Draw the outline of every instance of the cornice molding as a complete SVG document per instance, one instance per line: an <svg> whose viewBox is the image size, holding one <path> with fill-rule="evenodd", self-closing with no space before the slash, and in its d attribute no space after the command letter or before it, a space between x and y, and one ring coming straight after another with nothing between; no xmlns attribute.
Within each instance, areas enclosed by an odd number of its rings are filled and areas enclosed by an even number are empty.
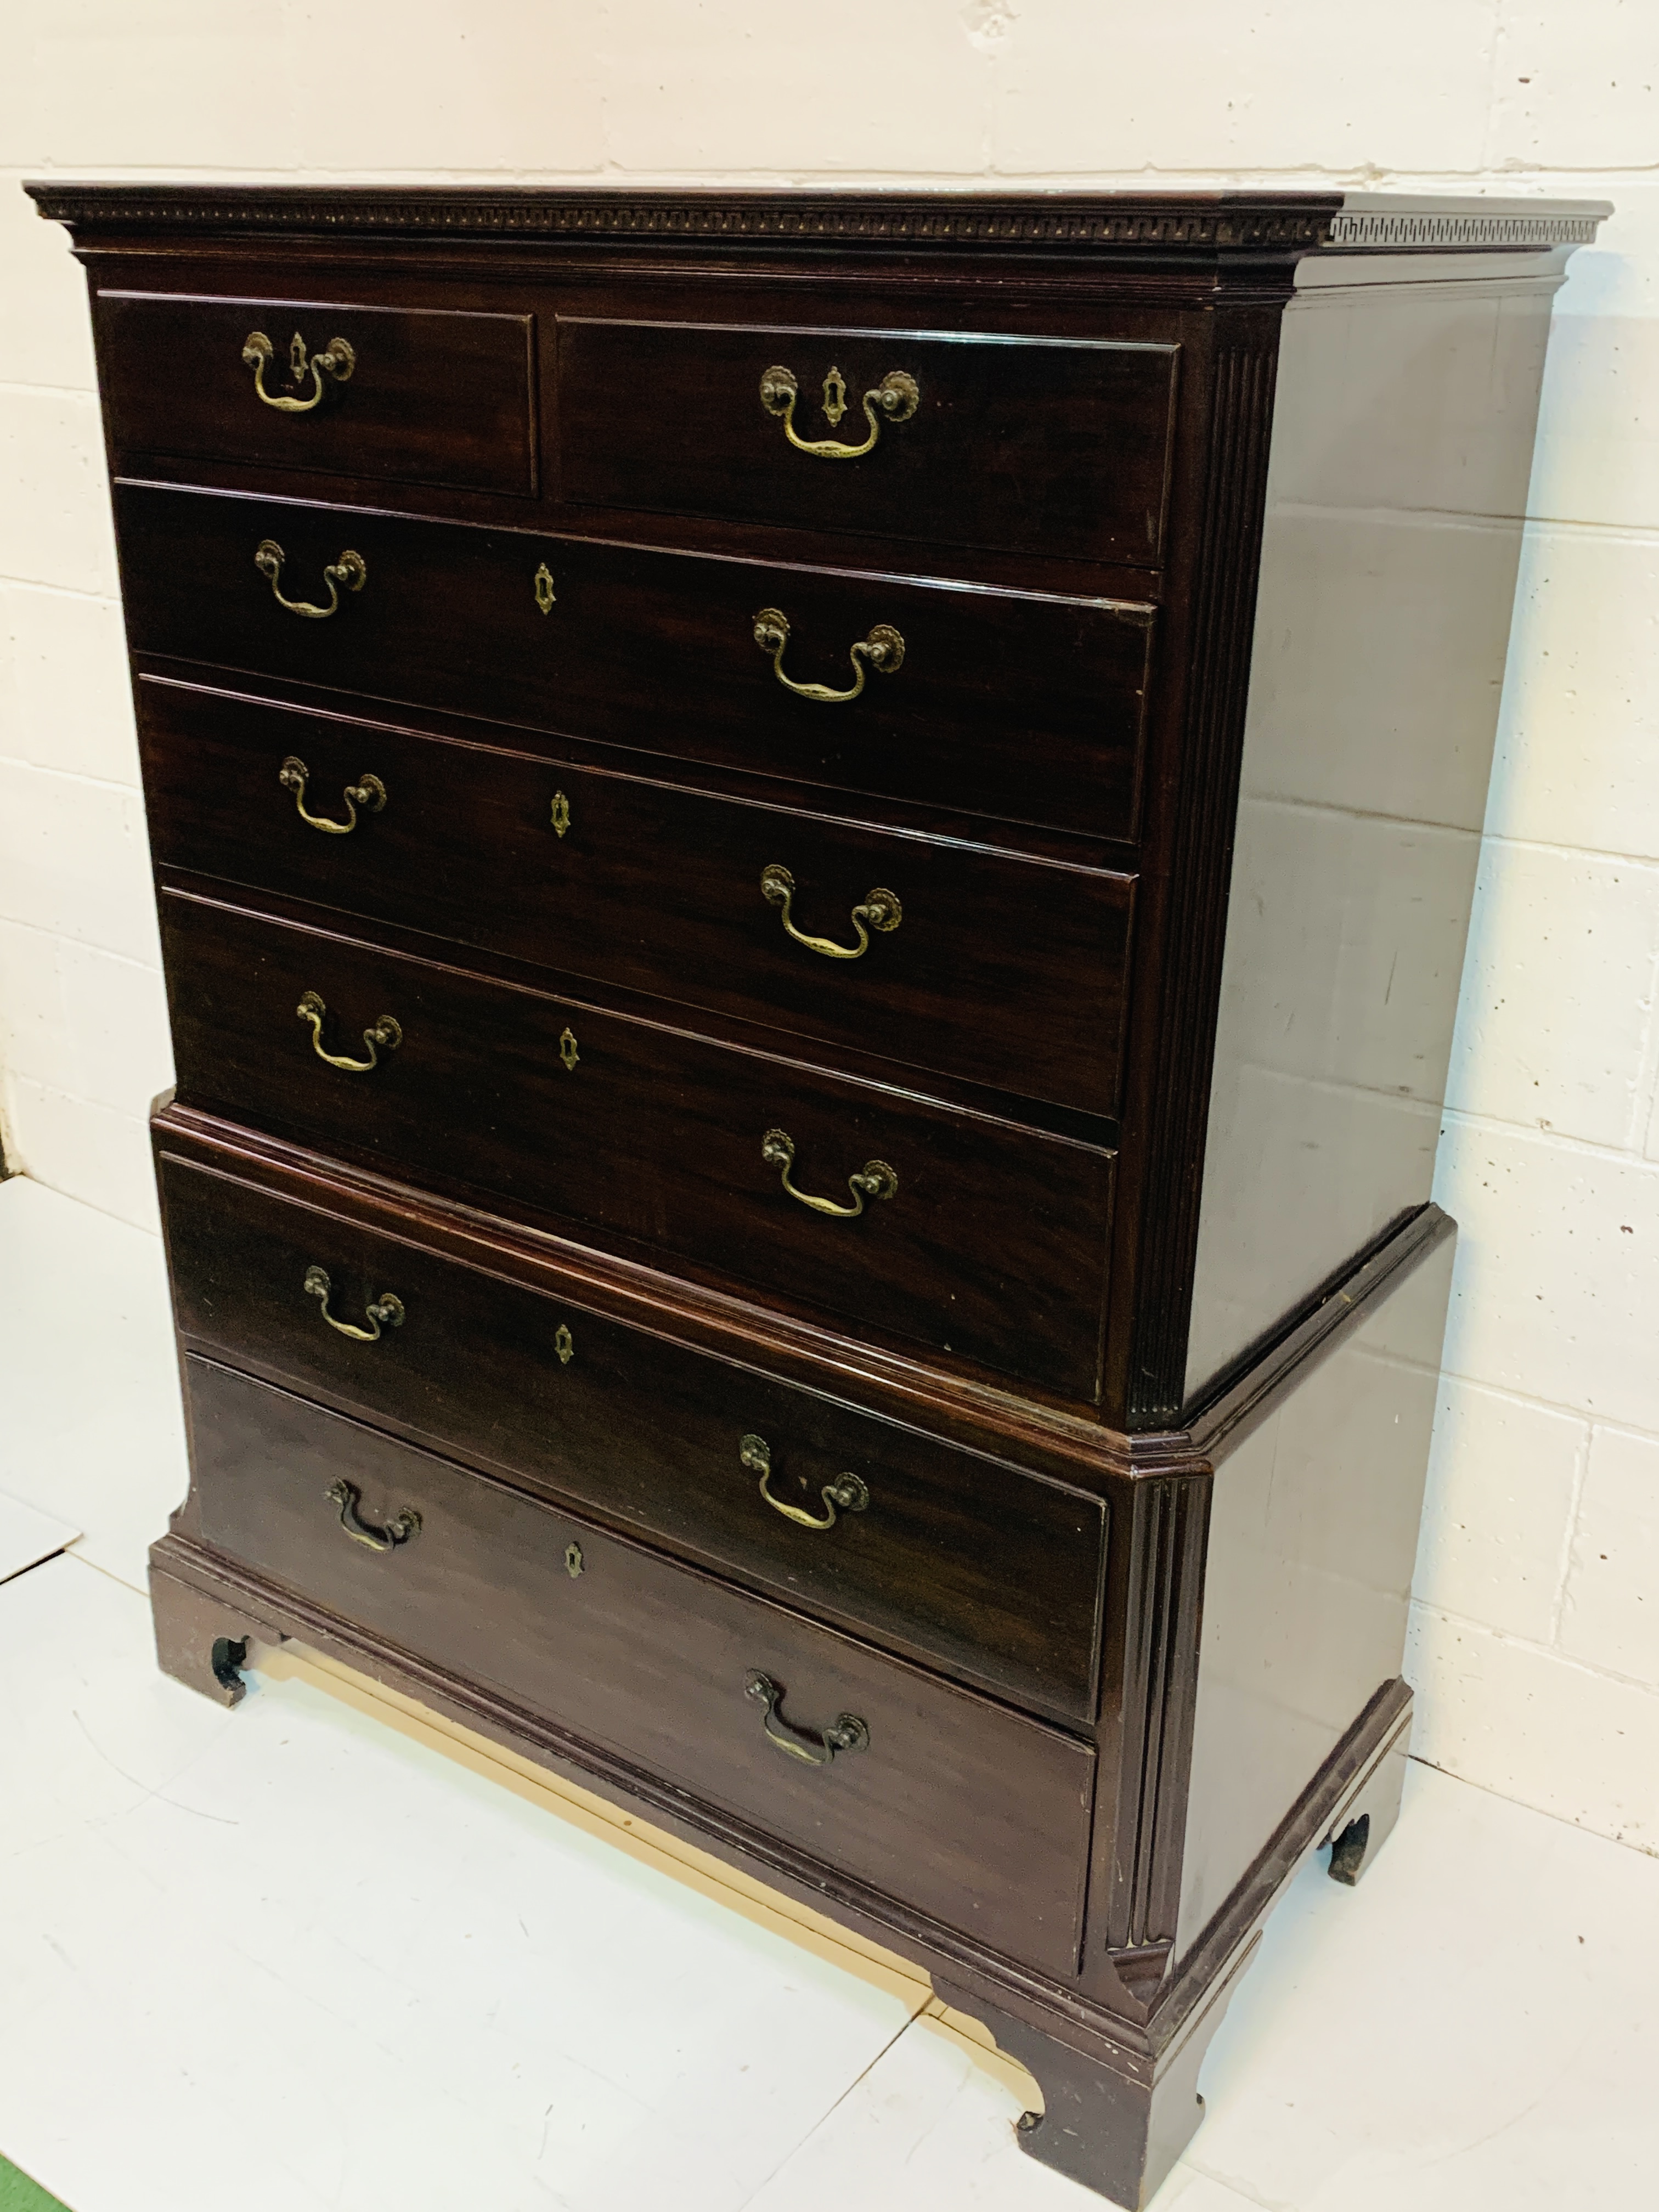
<svg viewBox="0 0 1659 2212"><path fill-rule="evenodd" d="M1498 209L1468 207L1439 210L1366 209L1336 213L1326 244L1329 250L1375 252L1534 250L1593 243L1598 223L1612 210L1604 203L1565 207L1548 206L1516 210L1511 204Z"/></svg>
<svg viewBox="0 0 1659 2212"><path fill-rule="evenodd" d="M1042 252L1091 251L1292 256L1315 252L1520 250L1591 240L1601 204L1449 201L1437 209L1419 200L1346 210L1342 193L1019 194L522 189L231 185L197 188L118 183L33 181L24 186L46 219L105 229L593 240L610 245L723 242L763 247L823 244L845 248Z"/></svg>

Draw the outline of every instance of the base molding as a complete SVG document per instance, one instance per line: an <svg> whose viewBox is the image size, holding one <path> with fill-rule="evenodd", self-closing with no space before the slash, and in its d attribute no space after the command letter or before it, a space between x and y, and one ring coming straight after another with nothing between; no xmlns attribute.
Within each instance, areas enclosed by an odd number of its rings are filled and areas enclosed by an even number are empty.
<svg viewBox="0 0 1659 2212"><path fill-rule="evenodd" d="M1136 2212L1163 2179L1203 2116L1196 2084L1205 2052L1259 1941L1261 1924L1304 1856L1364 1811L1371 1823L1368 1863L1397 1809L1411 1694L1403 1683L1384 1685L1365 1707L1150 2010L1128 1998L1136 2017L1115 2014L1075 1988L1053 1982L878 1894L490 1692L384 1641L189 1538L173 1533L151 1548L151 1592L161 1668L218 1704L234 1706L245 1692L239 1673L250 1642L296 1643L613 1803L922 1970L942 2002L984 2023L1000 2051L1028 2069L1042 2088L1045 2107L1021 2122L1019 2142L1029 2154Z"/></svg>

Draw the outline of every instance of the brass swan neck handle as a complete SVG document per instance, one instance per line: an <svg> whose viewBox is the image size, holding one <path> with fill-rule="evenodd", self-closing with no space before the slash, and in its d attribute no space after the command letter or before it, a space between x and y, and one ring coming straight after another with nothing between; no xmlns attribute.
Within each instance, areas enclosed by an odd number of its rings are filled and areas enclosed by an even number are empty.
<svg viewBox="0 0 1659 2212"><path fill-rule="evenodd" d="M388 1553L412 1540L421 1529L421 1516L412 1509L405 1508L381 1527L362 1519L359 1509L361 1492L356 1486L341 1478L326 1486L324 1495L339 1509L341 1524L349 1538L378 1553Z"/></svg>
<svg viewBox="0 0 1659 2212"><path fill-rule="evenodd" d="M399 1024L390 1015L382 1015L374 1024L362 1033L368 1056L362 1060L328 1053L322 1044L322 1024L327 1012L325 1003L316 991L307 990L296 1007L297 1017L310 1024L313 1048L318 1057L331 1066L350 1073L369 1072L378 1065L380 1052L395 1050L401 1044L403 1033Z"/></svg>
<svg viewBox="0 0 1659 2212"><path fill-rule="evenodd" d="M308 1268L304 1279L305 1293L319 1300L323 1318L334 1331L356 1341L379 1342L385 1326L401 1327L406 1316L402 1302L393 1293L385 1292L366 1306L366 1316L370 1326L366 1328L339 1320L328 1310L332 1281L325 1270L315 1264Z"/></svg>
<svg viewBox="0 0 1659 2212"><path fill-rule="evenodd" d="M357 826L359 809L372 814L384 810L387 797L386 787L379 777L365 772L356 784L343 787L343 797L349 818L344 823L309 812L305 805L306 787L311 773L304 762L292 755L283 760L278 774L279 784L294 794L299 817L315 830L338 836L349 834Z"/></svg>
<svg viewBox="0 0 1659 2212"><path fill-rule="evenodd" d="M744 1694L764 1707L763 1729L768 1741L784 1754L816 1767L827 1768L838 1753L867 1750L870 1738L867 1724L858 1716L842 1712L830 1727L821 1730L807 1729L785 1721L781 1711L784 1690L771 1676L755 1669L745 1678Z"/></svg>
<svg viewBox="0 0 1659 2212"><path fill-rule="evenodd" d="M266 406L285 413L304 413L314 410L324 398L324 375L340 384L349 380L356 366L356 350L342 337L331 338L326 349L308 358L303 339L296 330L289 349L289 369L295 383L302 386L308 369L313 381L309 398L270 393L265 387L264 374L276 353L269 336L257 330L250 333L241 351L242 362L254 370L254 392Z"/></svg>
<svg viewBox="0 0 1659 2212"><path fill-rule="evenodd" d="M854 446L831 439L804 441L794 429L793 416L799 392L798 379L788 367L775 366L764 372L759 386L762 406L769 414L781 419L789 445L809 456L834 460L860 459L874 450L884 422L902 423L915 415L920 401L919 386L906 371L890 371L877 386L865 392L861 402L869 432L863 442ZM846 411L846 385L838 368L832 367L823 383L823 412L834 427Z"/></svg>
<svg viewBox="0 0 1659 2212"><path fill-rule="evenodd" d="M339 586L354 593L361 590L366 581L367 566L362 556L349 548L343 551L337 562L325 565L322 573L331 597L326 606L286 598L281 589L281 573L287 556L276 541L268 538L261 542L254 554L254 565L269 581L277 605L296 616L312 619L329 619L340 607Z"/></svg>
<svg viewBox="0 0 1659 2212"><path fill-rule="evenodd" d="M763 1134L762 1158L766 1165L779 1169L783 1188L799 1203L821 1214L846 1218L856 1218L864 1212L866 1199L886 1200L895 1195L898 1184L896 1174L889 1164L878 1159L866 1162L863 1170L849 1176L847 1181L854 1202L849 1206L802 1192L790 1180L796 1149L793 1140L784 1130L773 1128Z"/></svg>
<svg viewBox="0 0 1659 2212"><path fill-rule="evenodd" d="M886 675L896 672L902 664L906 649L902 635L891 624L876 623L863 640L854 642L848 652L856 680L850 688L841 690L819 684L801 683L789 678L781 668L782 657L791 632L787 618L781 611L766 606L754 617L753 635L757 645L771 658L775 678L792 693L817 703L844 703L857 699L864 690L869 667Z"/></svg>
<svg viewBox="0 0 1659 2212"><path fill-rule="evenodd" d="M857 944L850 947L800 932L792 919L791 906L796 886L792 872L781 864L769 864L759 880L763 895L769 904L781 908L781 925L788 936L801 945L831 959L851 960L861 957L870 945L869 927L885 934L897 929L902 918L902 904L895 893L882 887L872 888L863 902L852 908L850 918L858 937Z"/></svg>
<svg viewBox="0 0 1659 2212"><path fill-rule="evenodd" d="M820 1492L825 1510L822 1517L776 1497L769 1486L772 1467L771 1449L765 1439L751 1432L740 1437L738 1453L741 1464L759 1476L758 1487L761 1496L774 1510L798 1525L818 1532L835 1527L838 1513L864 1512L870 1502L869 1488L857 1474L847 1471L822 1486Z"/></svg>

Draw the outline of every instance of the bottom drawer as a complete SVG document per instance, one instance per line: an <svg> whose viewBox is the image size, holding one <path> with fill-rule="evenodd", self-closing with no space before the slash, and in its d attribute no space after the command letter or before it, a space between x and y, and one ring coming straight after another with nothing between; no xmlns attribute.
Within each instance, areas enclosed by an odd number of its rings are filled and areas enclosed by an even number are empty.
<svg viewBox="0 0 1659 2212"><path fill-rule="evenodd" d="M1068 1977L1078 1965L1095 1757L1091 1747L475 1474L193 1355L185 1361L191 1427L194 1519L204 1541L437 1666L496 1689L839 1869L1031 1966Z"/></svg>

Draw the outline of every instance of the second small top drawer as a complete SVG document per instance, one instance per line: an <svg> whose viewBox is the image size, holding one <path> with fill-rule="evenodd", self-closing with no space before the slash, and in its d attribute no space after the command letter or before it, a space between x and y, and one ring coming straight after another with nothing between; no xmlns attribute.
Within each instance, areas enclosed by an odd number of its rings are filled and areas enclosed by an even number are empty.
<svg viewBox="0 0 1659 2212"><path fill-rule="evenodd" d="M557 353L560 495L569 503L710 516L1046 556L1155 565L1161 558L1178 349L1174 344L962 331L902 331L561 318Z"/></svg>

